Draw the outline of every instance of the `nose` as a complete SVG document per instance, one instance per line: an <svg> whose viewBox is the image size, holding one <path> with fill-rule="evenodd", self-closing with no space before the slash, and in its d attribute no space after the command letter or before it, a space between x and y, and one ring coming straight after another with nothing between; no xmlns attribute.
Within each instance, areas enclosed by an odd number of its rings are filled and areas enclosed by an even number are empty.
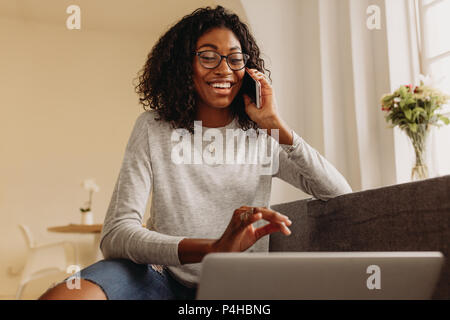
<svg viewBox="0 0 450 320"><path fill-rule="evenodd" d="M223 58L219 65L214 69L215 73L218 74L230 74L233 72L228 65L226 58Z"/></svg>

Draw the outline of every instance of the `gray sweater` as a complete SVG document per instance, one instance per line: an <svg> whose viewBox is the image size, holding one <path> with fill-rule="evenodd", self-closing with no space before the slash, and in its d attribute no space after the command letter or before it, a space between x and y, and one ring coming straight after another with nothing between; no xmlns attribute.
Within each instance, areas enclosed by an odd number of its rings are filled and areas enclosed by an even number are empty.
<svg viewBox="0 0 450 320"><path fill-rule="evenodd" d="M257 159L257 163L249 161L255 153L251 153L250 141L256 137L238 127L236 119L226 126L214 129L203 127L196 122L196 130L204 135L191 134L185 129L174 130L167 122L155 120L156 111L144 111L137 119L128 142L119 174L106 215L101 235L101 249L105 258L126 258L140 264L152 264L163 265L180 282L189 287L197 286L202 263L181 264L178 255L178 243L185 238L202 238L219 239L229 223L234 210L244 205L269 207L272 177L279 178L315 197L324 200L352 191L346 180L330 163L293 131L294 145L277 144L276 140L261 130L258 138L260 150L265 150L270 161L268 169L263 157ZM269 237L265 236L255 243L248 251L268 251ZM145 209L151 192L150 217L146 224L146 228L142 227ZM214 154L219 154L222 146L224 160L206 161ZM226 150L233 152L236 158L230 162ZM239 133L231 140L226 138L229 132ZM256 228L269 222L262 220L255 223ZM237 160L242 153L246 155L244 163ZM223 139L216 138L221 134Z"/></svg>

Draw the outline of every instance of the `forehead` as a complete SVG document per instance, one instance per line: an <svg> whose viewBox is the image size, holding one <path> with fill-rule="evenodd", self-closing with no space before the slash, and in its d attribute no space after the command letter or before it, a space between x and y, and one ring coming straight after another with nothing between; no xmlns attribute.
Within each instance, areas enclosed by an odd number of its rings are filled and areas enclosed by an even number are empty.
<svg viewBox="0 0 450 320"><path fill-rule="evenodd" d="M197 48L203 45L208 44L213 45L219 49L223 49L224 50L234 48L236 47L241 48L240 43L238 39L234 33L230 30L226 28L215 28L210 30L205 33L198 39L197 44Z"/></svg>

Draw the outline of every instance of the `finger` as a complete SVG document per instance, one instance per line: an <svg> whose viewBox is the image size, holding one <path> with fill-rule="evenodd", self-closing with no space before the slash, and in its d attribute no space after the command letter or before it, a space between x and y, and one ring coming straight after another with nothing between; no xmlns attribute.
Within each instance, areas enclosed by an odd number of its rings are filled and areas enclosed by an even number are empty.
<svg viewBox="0 0 450 320"><path fill-rule="evenodd" d="M286 235L290 235L291 233L290 229L286 226L285 222L283 222L281 223L282 227L282 232Z"/></svg>
<svg viewBox="0 0 450 320"><path fill-rule="evenodd" d="M254 216L249 216L253 210L251 209L248 210L241 213L241 218L242 222L241 226L245 228L246 227L250 224L254 223L255 221L259 220L265 216L261 213L256 212L252 215ZM287 224L291 225L291 223L290 219L288 222L284 221L276 220L271 221L267 218L265 219L270 221L270 224L277 225L279 229L282 233L286 235L290 235L291 233L290 229L285 225ZM272 212L275 213L276 216L281 215L276 212ZM257 218L253 220L254 219L251 218L256 216ZM256 208L252 208L254 209L256 210Z"/></svg>
<svg viewBox="0 0 450 320"><path fill-rule="evenodd" d="M282 227L280 224L270 223L268 224L267 224L262 227L256 229L255 232L256 239L258 240L266 235L276 232L280 231L287 236L288 236L291 234L290 230L284 231L283 232Z"/></svg>
<svg viewBox="0 0 450 320"><path fill-rule="evenodd" d="M282 214L264 207L250 207L244 206L241 212L241 220L247 219L249 214L249 210L252 210L252 213L255 214L259 212L262 214L262 218L270 222L272 222L280 225L282 232L286 234L287 236L291 232L287 226L291 226L292 222L288 217Z"/></svg>
<svg viewBox="0 0 450 320"><path fill-rule="evenodd" d="M243 212L250 210L254 210L252 211L253 213L256 212L256 207L246 206L241 206L241 207L237 209L237 211L242 212Z"/></svg>
<svg viewBox="0 0 450 320"><path fill-rule="evenodd" d="M265 76L261 76L258 80L261 84L261 95L268 95L272 94L272 88L271 84L270 84Z"/></svg>
<svg viewBox="0 0 450 320"><path fill-rule="evenodd" d="M280 225L270 223L266 225L255 230L255 236L257 240L267 235L281 230L281 229Z"/></svg>
<svg viewBox="0 0 450 320"><path fill-rule="evenodd" d="M250 69L252 73L253 76L260 82L262 86L271 87L271 85L267 78L265 74L256 69Z"/></svg>
<svg viewBox="0 0 450 320"><path fill-rule="evenodd" d="M262 219L262 215L261 213L258 213L250 215L249 214L248 218L243 221L243 227L245 228L259 220Z"/></svg>
<svg viewBox="0 0 450 320"><path fill-rule="evenodd" d="M280 230L286 235L292 234L290 230L286 225L290 226L292 223L288 217L278 212L268 209L264 207L255 207L243 206L237 210L236 210L239 215L240 221L240 227L244 228L258 220L262 218L270 222L280 225ZM260 212L261 217L257 216L254 220L250 217L254 216Z"/></svg>
<svg viewBox="0 0 450 320"><path fill-rule="evenodd" d="M278 212L268 209L264 207L254 207L256 208L256 212L260 212L263 214L263 218L271 222L283 222L287 225L290 226L292 223L288 216L282 214Z"/></svg>
<svg viewBox="0 0 450 320"><path fill-rule="evenodd" d="M292 234L291 233L290 229L286 226L284 222L270 222L269 225L271 224L278 227L277 231L279 231L288 236L288 235Z"/></svg>
<svg viewBox="0 0 450 320"><path fill-rule="evenodd" d="M245 207L243 208L238 210L238 215L241 222L241 227L245 227L254 222L262 218L262 214L261 213L257 213L255 208L253 207Z"/></svg>

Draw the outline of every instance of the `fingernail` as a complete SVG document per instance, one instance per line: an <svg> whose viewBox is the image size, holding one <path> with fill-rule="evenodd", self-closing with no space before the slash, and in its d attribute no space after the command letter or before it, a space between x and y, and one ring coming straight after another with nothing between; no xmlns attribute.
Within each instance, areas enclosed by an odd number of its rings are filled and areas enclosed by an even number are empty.
<svg viewBox="0 0 450 320"><path fill-rule="evenodd" d="M289 236L291 233L290 229L288 228L284 222L281 222L281 223L283 227L288 233Z"/></svg>

